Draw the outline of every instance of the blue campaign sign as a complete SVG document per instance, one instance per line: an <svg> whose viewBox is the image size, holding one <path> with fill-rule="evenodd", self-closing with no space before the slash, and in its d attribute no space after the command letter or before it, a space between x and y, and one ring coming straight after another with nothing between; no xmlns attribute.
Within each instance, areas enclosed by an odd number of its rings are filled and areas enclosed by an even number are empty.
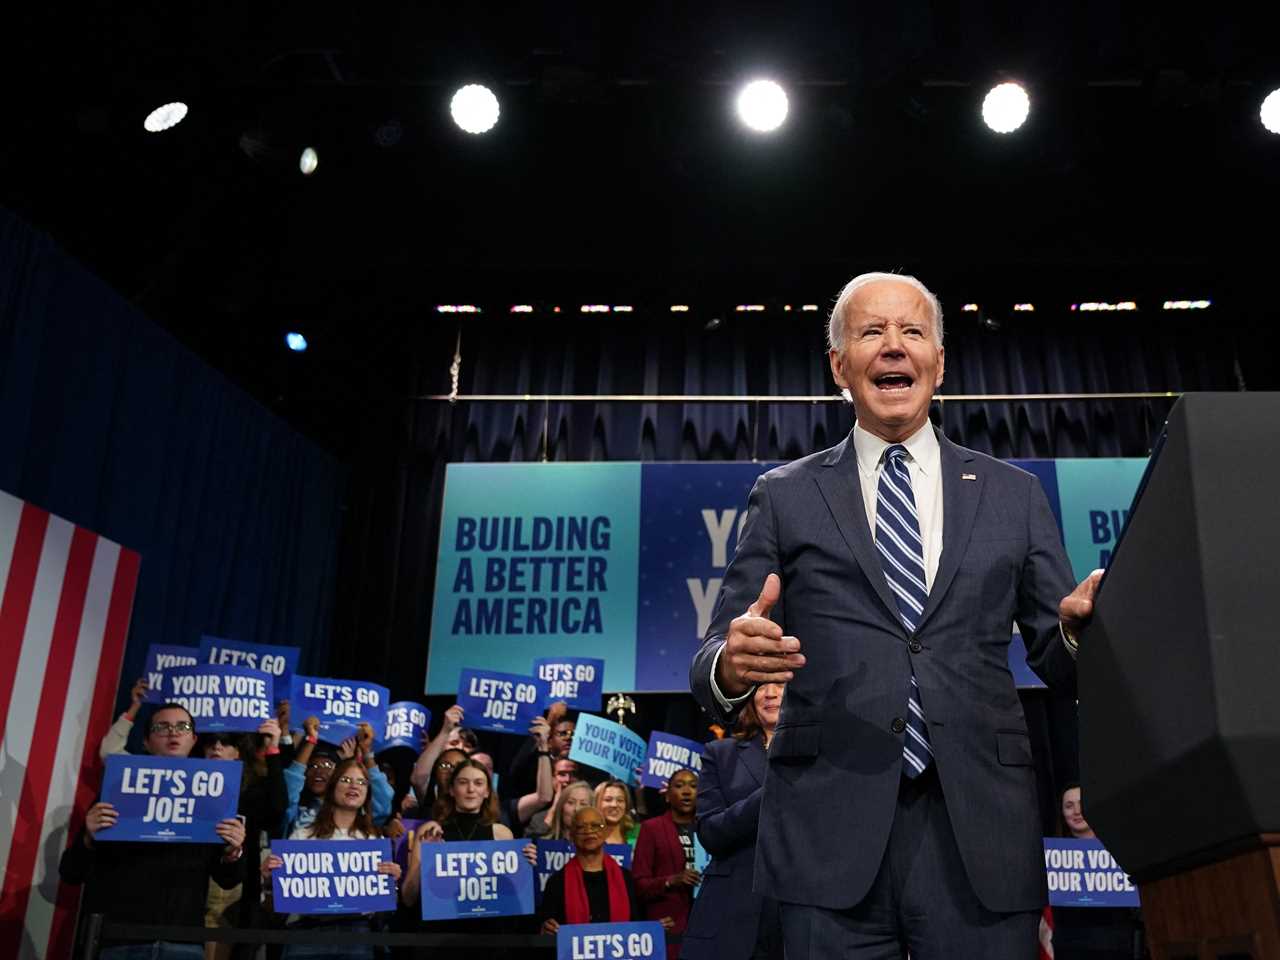
<svg viewBox="0 0 1280 960"><path fill-rule="evenodd" d="M274 912L289 914L354 914L395 910L397 905L397 886L391 875L379 872L379 863L392 860L390 841L385 839L371 840L312 840L272 841L272 853L283 859L283 865L272 872Z"/></svg>
<svg viewBox="0 0 1280 960"><path fill-rule="evenodd" d="M540 690L533 677L485 670L465 668L460 671L456 703L464 710L466 726L471 729L520 734L526 734L531 723L540 713Z"/></svg>
<svg viewBox="0 0 1280 960"><path fill-rule="evenodd" d="M569 840L538 839L535 844L537 849L537 862L535 868L537 883L537 892L540 899L550 877L561 870L576 854L574 844ZM604 853L610 856L624 869L631 870L632 850L628 844L605 844Z"/></svg>
<svg viewBox="0 0 1280 960"><path fill-rule="evenodd" d="M1047 838L1043 839L1050 905L1068 907L1138 907L1139 901L1137 888L1097 839Z"/></svg>
<svg viewBox="0 0 1280 960"><path fill-rule="evenodd" d="M260 644L224 639L206 635L201 638L200 650L201 660L206 663L246 667L270 674L274 679L274 688L278 699L284 699L289 696L301 649L300 647Z"/></svg>
<svg viewBox="0 0 1280 960"><path fill-rule="evenodd" d="M191 714L198 733L225 732L254 732L266 720L274 717L273 680L269 674L248 668L201 664L168 670L165 679L166 699L183 705Z"/></svg>
<svg viewBox="0 0 1280 960"><path fill-rule="evenodd" d="M677 770L689 769L700 775L702 764L703 746L695 741L662 732L655 731L650 734L641 785L661 790Z"/></svg>
<svg viewBox="0 0 1280 960"><path fill-rule="evenodd" d="M585 713L579 715L575 728L569 759L603 771L625 783L632 784L636 782L636 770L643 766L647 748L646 741L623 726L612 721Z"/></svg>
<svg viewBox="0 0 1280 960"><path fill-rule="evenodd" d="M419 752L422 748L422 733L429 727L432 715L430 710L424 706L410 701L401 701L392 704L387 708L385 724L380 737L379 750L395 747L407 747Z"/></svg>
<svg viewBox="0 0 1280 960"><path fill-rule="evenodd" d="M234 761L210 761L185 758L112 754L106 758L101 800L112 804L120 815L115 825L96 834L96 841L122 841L224 843L214 830L219 821L235 816L238 804L242 764Z"/></svg>
<svg viewBox="0 0 1280 960"><path fill-rule="evenodd" d="M666 956L665 932L658 921L598 924L561 925L557 934L557 960L655 960Z"/></svg>
<svg viewBox="0 0 1280 960"><path fill-rule="evenodd" d="M571 709L591 711L599 711L602 706L602 686L604 674L604 660L596 658L572 657L537 658L533 662L533 674L541 689L541 706L545 708L558 701L563 701Z"/></svg>
<svg viewBox="0 0 1280 960"><path fill-rule="evenodd" d="M321 678L295 675L291 701L291 716L296 724L314 715L319 721L319 738L334 745L356 734L356 726L362 722L370 724L376 736L385 729L385 716L389 699L389 691L381 685L361 681Z"/></svg>
<svg viewBox="0 0 1280 960"><path fill-rule="evenodd" d="M524 840L453 842L424 844L421 853L421 915L424 920L526 915L534 912L534 868L523 856Z"/></svg>
<svg viewBox="0 0 1280 960"><path fill-rule="evenodd" d="M160 704L168 699L164 681L166 671L180 667L197 665L202 662L199 650L193 647L177 645L153 644L148 647L145 663L144 674L149 686L144 702Z"/></svg>

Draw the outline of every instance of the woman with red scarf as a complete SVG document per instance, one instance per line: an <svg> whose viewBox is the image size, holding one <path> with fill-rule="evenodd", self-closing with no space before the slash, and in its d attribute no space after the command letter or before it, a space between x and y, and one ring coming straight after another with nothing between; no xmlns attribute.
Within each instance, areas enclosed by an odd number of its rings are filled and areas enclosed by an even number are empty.
<svg viewBox="0 0 1280 960"><path fill-rule="evenodd" d="M540 912L543 934L555 934L562 924L625 922L644 919L630 872L619 866L613 858L604 853L604 842L607 828L603 815L592 806L579 809L573 820L572 835L577 855L547 881Z"/></svg>

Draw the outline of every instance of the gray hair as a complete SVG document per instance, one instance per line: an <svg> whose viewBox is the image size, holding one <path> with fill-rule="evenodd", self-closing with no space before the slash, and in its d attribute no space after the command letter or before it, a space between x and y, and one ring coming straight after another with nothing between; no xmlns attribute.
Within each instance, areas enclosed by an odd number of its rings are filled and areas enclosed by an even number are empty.
<svg viewBox="0 0 1280 960"><path fill-rule="evenodd" d="M843 287L836 300L828 321L828 347L834 350L843 350L846 318L849 304L857 290L870 283L882 281L894 281L907 284L917 290L925 300L932 317L935 341L940 349L943 344L943 314L938 298L919 280L913 276L882 272L870 272L856 276Z"/></svg>

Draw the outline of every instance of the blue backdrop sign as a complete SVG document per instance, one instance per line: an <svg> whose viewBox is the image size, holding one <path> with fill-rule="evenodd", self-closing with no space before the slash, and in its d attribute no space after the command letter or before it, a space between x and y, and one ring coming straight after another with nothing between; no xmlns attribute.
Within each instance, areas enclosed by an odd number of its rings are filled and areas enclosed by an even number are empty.
<svg viewBox="0 0 1280 960"><path fill-rule="evenodd" d="M385 715L390 693L384 686L361 681L321 678L295 675L291 703L291 716L296 724L312 715L319 720L319 738L333 744L355 735L357 725L362 722L370 724L376 736L385 729Z"/></svg>
<svg viewBox="0 0 1280 960"><path fill-rule="evenodd" d="M272 676L249 668L200 664L195 666L175 668L167 671L165 679L166 699L183 705L192 716L198 733L225 732L254 732L266 720L275 717Z"/></svg>
<svg viewBox="0 0 1280 960"><path fill-rule="evenodd" d="M283 859L283 866L272 871L274 912L289 914L354 914L395 910L397 905L397 887L391 875L379 872L379 864L392 859L390 841L383 839L369 840L278 840L272 842L272 853Z"/></svg>
<svg viewBox="0 0 1280 960"><path fill-rule="evenodd" d="M167 701L167 693L164 683L164 676L166 671L181 667L197 665L202 662L197 648L177 645L154 644L148 647L144 671L149 688L144 701L158 704Z"/></svg>
<svg viewBox="0 0 1280 960"><path fill-rule="evenodd" d="M1051 906L1078 907L1138 907L1139 903L1137 888L1097 839L1050 838L1044 839L1045 865Z"/></svg>
<svg viewBox="0 0 1280 960"><path fill-rule="evenodd" d="M635 771L643 766L647 745L643 739L620 724L586 713L579 715L575 728L569 759L603 771L627 784L635 784L637 775Z"/></svg>
<svg viewBox="0 0 1280 960"><path fill-rule="evenodd" d="M662 789L678 769L689 769L700 775L702 764L703 749L701 744L695 741L654 730L650 735L641 786Z"/></svg>
<svg viewBox="0 0 1280 960"><path fill-rule="evenodd" d="M429 727L432 715L429 709L417 703L408 701L400 701L389 705L386 712L385 724L380 739L379 750L394 747L407 747L419 752L422 748L422 735Z"/></svg>
<svg viewBox="0 0 1280 960"><path fill-rule="evenodd" d="M654 921L627 923L561 925L557 934L557 960L656 960L667 956L665 936L661 923Z"/></svg>
<svg viewBox="0 0 1280 960"><path fill-rule="evenodd" d="M297 647L259 644L224 639L206 635L201 638L200 651L201 660L206 663L246 667L270 674L273 678L277 698L283 699L289 696L301 649Z"/></svg>
<svg viewBox="0 0 1280 960"><path fill-rule="evenodd" d="M711 619L726 568L736 550L751 487L769 463L623 463L465 464L448 466L431 630L426 693L451 694L464 667L520 673L534 655L550 651L565 657L604 658L603 691L687 691L689 662ZM1119 460L1010 460L1036 476L1044 488L1078 579L1108 561L1146 462L1144 458Z"/></svg>
<svg viewBox="0 0 1280 960"><path fill-rule="evenodd" d="M478 669L464 669L460 672L456 703L464 710L464 722L468 728L506 733L526 734L531 723L540 713L541 692L533 677Z"/></svg>
<svg viewBox="0 0 1280 960"><path fill-rule="evenodd" d="M605 665L603 660L596 658L572 657L537 658L533 662L533 674L540 686L542 697L540 706L547 707L558 701L563 701L571 709L591 711L599 711L602 706L602 687Z"/></svg>
<svg viewBox="0 0 1280 960"><path fill-rule="evenodd" d="M422 920L524 915L534 912L534 868L522 855L526 840L451 842L423 845L421 856Z"/></svg>
<svg viewBox="0 0 1280 960"><path fill-rule="evenodd" d="M561 870L576 854L575 845L569 840L538 839L535 843L537 851L536 877L537 881L537 891L540 898L550 877ZM605 844L604 853L612 858L624 869L631 870L632 850L629 844Z"/></svg>
<svg viewBox="0 0 1280 960"><path fill-rule="evenodd" d="M106 758L101 800L113 804L119 815L116 824L96 834L97 841L122 841L224 843L214 829L220 821L235 816L238 805L242 764L234 761L210 761L185 758L112 754Z"/></svg>

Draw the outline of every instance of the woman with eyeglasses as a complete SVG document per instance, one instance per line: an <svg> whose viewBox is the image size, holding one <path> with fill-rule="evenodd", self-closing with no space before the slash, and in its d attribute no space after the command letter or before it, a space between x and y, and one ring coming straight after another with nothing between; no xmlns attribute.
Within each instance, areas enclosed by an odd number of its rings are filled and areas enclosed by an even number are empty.
<svg viewBox="0 0 1280 960"><path fill-rule="evenodd" d="M589 805L578 809L572 820L570 830L576 853L563 868L548 879L539 913L542 933L554 936L562 925L638 921L643 919L643 912L631 873L603 851L609 826L601 812Z"/></svg>
<svg viewBox="0 0 1280 960"><path fill-rule="evenodd" d="M289 803L280 835L289 836L300 827L305 827L314 820L335 768L340 761L350 758L358 759L370 784L370 805L373 822L382 827L390 819L394 792L385 774L378 769L372 751L372 729L361 723L358 736L348 738L335 749L319 742L319 719L311 715L304 722L304 737L292 763L283 769Z"/></svg>
<svg viewBox="0 0 1280 960"><path fill-rule="evenodd" d="M353 757L339 762L333 771L318 813L310 825L297 827L290 836L291 840L360 840L383 837L383 831L373 821L370 800L370 780L363 762ZM285 960L372 960L375 948L366 944L325 945L288 944L282 954ZM291 917L288 926L293 929L370 930L372 915L348 916ZM283 861L273 854L264 861L262 872L264 883L269 885L271 872L283 865ZM377 872L388 874L398 881L401 874L401 867L392 861L382 861Z"/></svg>

